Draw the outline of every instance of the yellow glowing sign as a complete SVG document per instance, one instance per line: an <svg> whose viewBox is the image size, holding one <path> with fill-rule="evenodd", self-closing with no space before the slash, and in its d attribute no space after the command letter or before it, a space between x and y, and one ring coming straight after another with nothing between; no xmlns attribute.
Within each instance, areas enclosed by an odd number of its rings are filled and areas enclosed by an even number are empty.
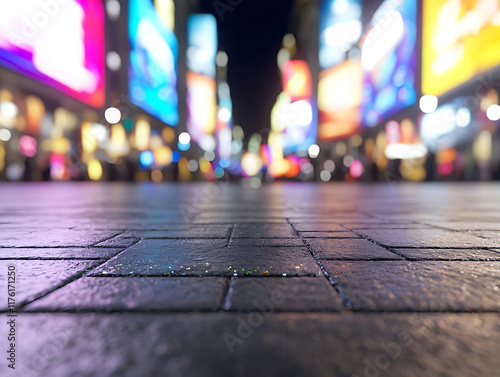
<svg viewBox="0 0 500 377"><path fill-rule="evenodd" d="M475 76L500 64L500 51L498 44L500 37L500 0L424 0L423 13L422 80L422 90L424 94L440 95L469 80Z"/></svg>

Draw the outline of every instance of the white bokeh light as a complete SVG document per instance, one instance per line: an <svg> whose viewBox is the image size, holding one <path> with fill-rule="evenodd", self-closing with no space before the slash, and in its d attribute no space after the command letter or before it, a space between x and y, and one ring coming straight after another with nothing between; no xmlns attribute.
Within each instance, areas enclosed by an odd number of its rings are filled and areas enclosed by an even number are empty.
<svg viewBox="0 0 500 377"><path fill-rule="evenodd" d="M216 56L216 62L217 66L221 67L225 67L228 65L228 61L229 59L227 53L223 51L219 51Z"/></svg>
<svg viewBox="0 0 500 377"><path fill-rule="evenodd" d="M181 144L185 144L186 145L190 143L191 141L191 137L188 132L183 132L179 135L178 139Z"/></svg>
<svg viewBox="0 0 500 377"><path fill-rule="evenodd" d="M420 98L420 100L419 105L422 112L427 113L431 113L435 111L437 109L438 105L438 99L436 96L432 95L425 95Z"/></svg>
<svg viewBox="0 0 500 377"><path fill-rule="evenodd" d="M320 147L316 144L312 144L308 149L308 151L309 157L314 159L318 157L320 153Z"/></svg>
<svg viewBox="0 0 500 377"><path fill-rule="evenodd" d="M6 142L10 140L11 138L11 132L9 130L5 129L0 129L0 140Z"/></svg>
<svg viewBox="0 0 500 377"><path fill-rule="evenodd" d="M218 116L220 121L225 123L230 121L231 117L231 112L229 109L225 108L221 108L218 113Z"/></svg>
<svg viewBox="0 0 500 377"><path fill-rule="evenodd" d="M106 3L106 11L109 17L113 20L117 20L119 17L121 12L121 8L120 4L118 0L108 0Z"/></svg>
<svg viewBox="0 0 500 377"><path fill-rule="evenodd" d="M108 123L113 124L119 123L121 119L121 113L119 109L114 107L109 107L111 108L106 109L105 114L105 118Z"/></svg>
<svg viewBox="0 0 500 377"><path fill-rule="evenodd" d="M113 71L118 71L121 67L121 60L120 56L117 52L113 51L110 51L106 56L106 64L109 69Z"/></svg>
<svg viewBox="0 0 500 377"><path fill-rule="evenodd" d="M500 120L500 105L496 104L489 106L487 110L487 115L488 119L492 121L496 121Z"/></svg>

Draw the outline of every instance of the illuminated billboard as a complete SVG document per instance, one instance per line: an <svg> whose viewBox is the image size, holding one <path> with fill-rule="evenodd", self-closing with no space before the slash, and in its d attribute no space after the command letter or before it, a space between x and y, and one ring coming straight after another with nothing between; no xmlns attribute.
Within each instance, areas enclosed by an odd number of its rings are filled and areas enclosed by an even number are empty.
<svg viewBox="0 0 500 377"><path fill-rule="evenodd" d="M320 73L318 89L319 124L318 135L320 140L326 141L349 136L357 132L361 123L361 106L363 75L360 60L348 60L343 63Z"/></svg>
<svg viewBox="0 0 500 377"><path fill-rule="evenodd" d="M176 126L179 121L177 85L177 73L178 43L173 31L169 28L168 24L164 22L155 9L151 0L129 0L129 36L131 48L129 70L129 93L132 103L171 126Z"/></svg>
<svg viewBox="0 0 500 377"><path fill-rule="evenodd" d="M207 151L215 151L216 142L213 135L216 129L217 105L217 87L215 79L216 69L217 41L217 23L215 17L210 14L192 14L188 20L188 32L187 65L188 69L187 78L187 103L188 107L187 130L195 142ZM227 111L223 110L223 120Z"/></svg>
<svg viewBox="0 0 500 377"><path fill-rule="evenodd" d="M218 46L217 27L217 23L215 17L210 14L194 14L189 17L188 22L188 36L187 65L189 70L209 77L215 78L216 70L216 58Z"/></svg>
<svg viewBox="0 0 500 377"><path fill-rule="evenodd" d="M62 2L43 2L36 0L24 0L22 1L10 1L2 7L0 14L0 65L52 87L78 100L95 107L102 107L105 102L104 31L104 12L102 0L69 0Z"/></svg>
<svg viewBox="0 0 500 377"><path fill-rule="evenodd" d="M299 60L290 60L284 64L282 71L283 77L283 93L278 98L277 105L273 108L271 120L274 130L282 128L282 141L283 151L285 155L299 151L305 151L315 142L317 133L317 115L316 100L312 95L312 76L307 62Z"/></svg>
<svg viewBox="0 0 500 377"><path fill-rule="evenodd" d="M191 72L187 72L187 84L188 92L187 96L188 112L187 130L191 136L192 140L198 143L202 142L205 135L212 135L216 127L216 113L217 109L216 88L216 83L215 79L207 77L197 73Z"/></svg>
<svg viewBox="0 0 500 377"><path fill-rule="evenodd" d="M500 0L471 0L465 1L433 0L424 0L423 7L422 91L426 94L440 95L462 84L475 76L500 64L500 51L498 45L500 37Z"/></svg>
<svg viewBox="0 0 500 377"><path fill-rule="evenodd" d="M482 110L476 106L470 106L473 102L470 98L464 97L459 97L451 102L438 107L434 112L422 115L420 126L420 133L422 140L430 150L435 151L451 148L470 142L479 130L481 115Z"/></svg>
<svg viewBox="0 0 500 377"><path fill-rule="evenodd" d="M370 24L370 28L362 43L361 60L364 73L362 117L363 124L371 127L404 109L415 104L417 96L415 85L416 59L417 21L417 0L385 0L375 13Z"/></svg>
<svg viewBox="0 0 500 377"><path fill-rule="evenodd" d="M343 62L348 56L349 51L357 45L362 34L362 25L361 21L362 13L362 0L322 0L319 16L319 28L320 32L319 51L319 62L322 69L327 69Z"/></svg>

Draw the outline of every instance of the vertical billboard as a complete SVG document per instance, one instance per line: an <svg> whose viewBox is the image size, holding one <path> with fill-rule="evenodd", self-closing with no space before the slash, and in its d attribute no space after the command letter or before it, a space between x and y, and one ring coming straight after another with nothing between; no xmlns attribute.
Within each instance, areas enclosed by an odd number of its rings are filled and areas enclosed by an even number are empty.
<svg viewBox="0 0 500 377"><path fill-rule="evenodd" d="M217 23L215 17L210 14L195 14L190 16L188 20L187 79L187 86L188 96L187 100L188 110L187 129L194 142L204 145L213 145L213 142L206 143L207 137L211 139L216 127L217 97L217 87L215 79L216 70L217 38Z"/></svg>
<svg viewBox="0 0 500 377"><path fill-rule="evenodd" d="M78 0L52 1L25 0L21 1L4 1L0 15L0 65L54 88L82 102L94 107L101 107L105 104L104 29L104 8L101 0Z"/></svg>
<svg viewBox="0 0 500 377"><path fill-rule="evenodd" d="M424 94L432 94L438 96L466 82L475 76L500 65L500 50L498 44L500 37L500 0L454 0L423 0L422 90Z"/></svg>
<svg viewBox="0 0 500 377"><path fill-rule="evenodd" d="M176 126L179 121L177 85L177 73L178 43L173 31L162 19L155 9L151 0L129 0L129 37L131 49L130 53L129 76L129 93L132 103L171 126Z"/></svg>
<svg viewBox="0 0 500 377"><path fill-rule="evenodd" d="M322 142L350 136L358 131L361 123L361 104L362 80L363 75L359 58L359 43L362 33L362 8L363 2L359 0L322 0L319 24L320 30L320 46L319 59L322 70L319 77L318 90L318 106L319 114L318 137Z"/></svg>
<svg viewBox="0 0 500 377"><path fill-rule="evenodd" d="M316 101L312 94L312 76L307 62L299 60L290 60L285 63L282 69L283 79L283 93L273 113L273 117L279 117L284 129L282 139L283 151L285 155L301 151L305 151L316 141L317 129L317 116Z"/></svg>
<svg viewBox="0 0 500 377"><path fill-rule="evenodd" d="M364 73L363 83L362 118L364 124L371 127L392 116L404 109L415 104L417 97L415 82L417 56L416 55L417 29L417 0L385 0L375 13L370 24L370 28L362 43L361 60Z"/></svg>

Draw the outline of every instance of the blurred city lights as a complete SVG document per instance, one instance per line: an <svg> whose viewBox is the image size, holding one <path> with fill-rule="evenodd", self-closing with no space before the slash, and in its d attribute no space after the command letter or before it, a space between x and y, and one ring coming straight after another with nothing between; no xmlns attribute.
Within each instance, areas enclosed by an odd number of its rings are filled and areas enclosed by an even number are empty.
<svg viewBox="0 0 500 377"><path fill-rule="evenodd" d="M488 119L492 121L496 121L500 120L500 105L496 104L489 106L487 110L487 115Z"/></svg>
<svg viewBox="0 0 500 377"><path fill-rule="evenodd" d="M111 51L107 53L106 58L106 64L109 69L113 71L118 71L121 67L121 60L120 56L117 52L113 51Z"/></svg>
<svg viewBox="0 0 500 377"><path fill-rule="evenodd" d="M320 178L323 182L327 182L331 180L332 176L330 172L326 170L324 170L320 172Z"/></svg>
<svg viewBox="0 0 500 377"><path fill-rule="evenodd" d="M308 153L310 158L314 159L318 157L320 153L320 147L316 144L312 144L308 149Z"/></svg>
<svg viewBox="0 0 500 377"><path fill-rule="evenodd" d="M190 171L193 172L193 173L198 171L199 167L199 165L197 161L195 160L190 160L188 166Z"/></svg>
<svg viewBox="0 0 500 377"><path fill-rule="evenodd" d="M116 20L119 18L121 10L120 2L117 0L107 0L106 3L106 11L108 15L112 20Z"/></svg>
<svg viewBox="0 0 500 377"><path fill-rule="evenodd" d="M349 168L352 164L354 160L355 159L351 156L349 155L345 155L347 156L344 156L343 161L344 166Z"/></svg>
<svg viewBox="0 0 500 377"><path fill-rule="evenodd" d="M399 159L403 160L410 159L417 159L425 157L427 155L428 151L425 145L421 143L417 144L394 143L388 145L385 149L385 155L387 159L394 160Z"/></svg>
<svg viewBox="0 0 500 377"><path fill-rule="evenodd" d="M329 172L332 173L334 172L336 166L333 160L326 160L324 164L324 169Z"/></svg>
<svg viewBox="0 0 500 377"><path fill-rule="evenodd" d="M435 111L437 109L438 105L438 99L436 96L432 95L425 95L420 98L420 100L419 105L422 112L427 113L431 113Z"/></svg>
<svg viewBox="0 0 500 377"><path fill-rule="evenodd" d="M149 167L154 164L155 159L154 154L152 151L146 150L147 151L143 151L140 155L140 160L141 166L145 167Z"/></svg>
<svg viewBox="0 0 500 377"><path fill-rule="evenodd" d="M500 120L499 92L496 78L500 64L497 41L500 30L500 1L494 0L449 1L445 0L381 0L373 3L360 0L320 0L317 31L302 20L316 7L302 1L280 44L275 49L283 87L272 106L267 88L257 91L247 87L258 104L271 110L263 123L242 117L241 107L254 105L241 100L241 88L231 86L241 60L235 50L219 51L216 18L211 14L193 14L175 7L175 0L131 0L126 3L115 0L68 0L49 27L36 28L36 38L23 37L23 19L31 20L26 10L38 0L26 0L0 14L0 69L7 79L0 89L0 173L6 180L77 180L128 179L161 181L214 180L229 176L252 188L278 180L382 180L387 173L411 181L443 179L497 179L500 174L499 133L494 123ZM15 80L19 74L28 80ZM182 27L175 30L176 20Z"/></svg>
<svg viewBox="0 0 500 377"><path fill-rule="evenodd" d="M6 142L10 140L12 135L11 136L11 132L7 129L0 129L0 140Z"/></svg>
<svg viewBox="0 0 500 377"><path fill-rule="evenodd" d="M33 157L36 155L37 151L37 140L34 138L28 135L25 135L21 136L19 141L20 153L25 156L28 157Z"/></svg>
<svg viewBox="0 0 500 377"><path fill-rule="evenodd" d="M0 115L7 118L14 118L17 116L18 112L18 108L13 102L7 101L0 101Z"/></svg>
<svg viewBox="0 0 500 377"><path fill-rule="evenodd" d="M350 164L349 171L350 175L354 178L359 178L362 176L364 169L363 165L360 160L355 160Z"/></svg>
<svg viewBox="0 0 500 377"><path fill-rule="evenodd" d="M229 59L227 53L223 51L219 51L216 56L216 62L217 66L222 67L226 67L228 64Z"/></svg>
<svg viewBox="0 0 500 377"><path fill-rule="evenodd" d="M121 113L119 109L115 107L111 107L105 110L105 118L108 123L112 124L116 124L120 122L121 118Z"/></svg>
<svg viewBox="0 0 500 377"><path fill-rule="evenodd" d="M262 161L258 154L251 152L246 152L243 156L241 162L242 168L247 177L251 177L256 175L261 171L262 167Z"/></svg>
<svg viewBox="0 0 500 377"><path fill-rule="evenodd" d="M176 126L179 121L177 85L177 63L179 52L178 42L173 29L162 18L150 0L129 0L129 37L131 50L128 69L129 77L129 96L132 103L171 126Z"/></svg>
<svg viewBox="0 0 500 377"><path fill-rule="evenodd" d="M91 180L96 181L101 180L103 175L103 171L101 163L97 159L93 158L88 162L87 167L88 175Z"/></svg>
<svg viewBox="0 0 500 377"><path fill-rule="evenodd" d="M37 0L26 0L21 2L10 2L8 7L3 7L0 25L0 34L2 41L0 48L0 61L2 65L34 80L39 81L92 106L99 107L103 106L105 101L104 36L104 7L101 1L90 0L84 1L66 0L63 7L57 4L42 6L48 7L50 14L55 13L53 9L57 7L56 16L50 17L50 27L46 27L50 16L41 9ZM39 12L32 11L40 8Z"/></svg>
<svg viewBox="0 0 500 377"><path fill-rule="evenodd" d="M230 110L225 108L221 108L218 113L219 120L223 122L228 122L231 118L231 112Z"/></svg>
<svg viewBox="0 0 500 377"><path fill-rule="evenodd" d="M191 142L191 138L188 132L183 132L179 135L178 139L181 144L189 144Z"/></svg>

